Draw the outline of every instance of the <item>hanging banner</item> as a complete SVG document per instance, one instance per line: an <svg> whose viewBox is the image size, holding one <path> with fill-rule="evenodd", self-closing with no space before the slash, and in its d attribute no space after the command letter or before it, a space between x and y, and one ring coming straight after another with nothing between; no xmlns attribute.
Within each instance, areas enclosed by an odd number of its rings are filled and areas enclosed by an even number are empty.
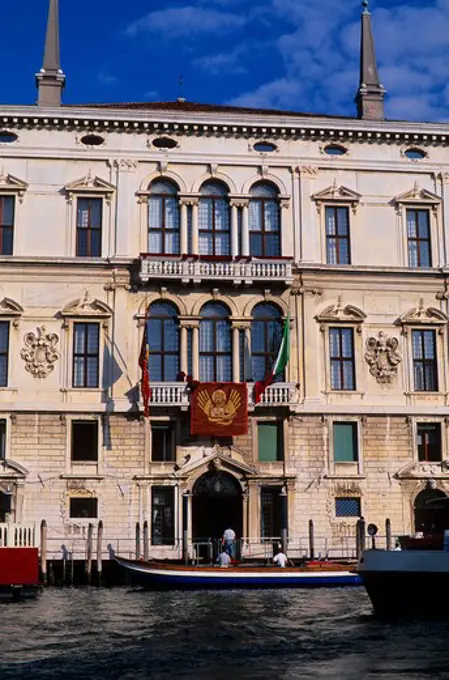
<svg viewBox="0 0 449 680"><path fill-rule="evenodd" d="M200 383L191 395L191 434L225 437L247 434L248 428L248 400L247 385L243 383Z"/></svg>

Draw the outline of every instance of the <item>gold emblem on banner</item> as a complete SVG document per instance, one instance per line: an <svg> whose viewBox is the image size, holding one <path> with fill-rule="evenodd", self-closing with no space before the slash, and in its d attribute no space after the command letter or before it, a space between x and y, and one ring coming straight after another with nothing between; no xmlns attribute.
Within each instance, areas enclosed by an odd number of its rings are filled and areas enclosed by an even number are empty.
<svg viewBox="0 0 449 680"><path fill-rule="evenodd" d="M226 393L221 389L217 389L209 395L209 391L205 389L198 393L197 401L200 407L209 421L224 426L232 424L236 416L241 405L241 396L236 389L232 389L227 400Z"/></svg>

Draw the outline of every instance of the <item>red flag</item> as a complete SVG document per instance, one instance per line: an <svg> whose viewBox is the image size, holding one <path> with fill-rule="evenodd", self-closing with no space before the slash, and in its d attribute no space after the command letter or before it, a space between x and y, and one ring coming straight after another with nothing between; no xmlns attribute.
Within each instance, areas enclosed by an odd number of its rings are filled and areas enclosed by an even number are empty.
<svg viewBox="0 0 449 680"><path fill-rule="evenodd" d="M141 391L144 408L144 416L149 418L149 403L151 396L149 369L149 365L148 324L148 318L145 322L141 349L139 357L139 366L142 372L141 379Z"/></svg>

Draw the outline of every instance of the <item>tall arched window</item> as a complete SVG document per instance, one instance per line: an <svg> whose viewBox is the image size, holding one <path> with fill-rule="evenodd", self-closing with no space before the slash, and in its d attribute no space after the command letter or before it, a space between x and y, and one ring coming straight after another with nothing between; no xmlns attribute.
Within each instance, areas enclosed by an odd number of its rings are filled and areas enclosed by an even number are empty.
<svg viewBox="0 0 449 680"><path fill-rule="evenodd" d="M250 255L257 257L272 257L281 256L280 220L279 191L275 186L267 182L258 182L250 189L249 214Z"/></svg>
<svg viewBox="0 0 449 680"><path fill-rule="evenodd" d="M207 382L230 382L232 378L232 344L231 327L228 308L224 304L217 302L211 302L204 305L201 311L201 315L199 335L200 381Z"/></svg>
<svg viewBox="0 0 449 680"><path fill-rule="evenodd" d="M281 343L283 326L281 310L275 305L268 303L262 303L255 306L252 314L253 318L251 326L251 344L252 366L252 376L254 381L262 380L271 370L275 360ZM277 380L282 380L285 378L281 375Z"/></svg>
<svg viewBox="0 0 449 680"><path fill-rule="evenodd" d="M149 364L150 382L176 382L179 371L179 326L176 308L170 302L154 302L149 308L148 327Z"/></svg>
<svg viewBox="0 0 449 680"><path fill-rule="evenodd" d="M160 254L175 255L180 253L180 213L178 197L177 195L178 189L174 183L164 179L165 180L155 180L150 186L150 194L148 204L148 252L151 254Z"/></svg>
<svg viewBox="0 0 449 680"><path fill-rule="evenodd" d="M202 185L201 190L201 196L199 202L198 222L199 234L199 255L222 256L229 256L231 251L230 240L230 216L228 196L228 190L226 186L219 182L209 181Z"/></svg>

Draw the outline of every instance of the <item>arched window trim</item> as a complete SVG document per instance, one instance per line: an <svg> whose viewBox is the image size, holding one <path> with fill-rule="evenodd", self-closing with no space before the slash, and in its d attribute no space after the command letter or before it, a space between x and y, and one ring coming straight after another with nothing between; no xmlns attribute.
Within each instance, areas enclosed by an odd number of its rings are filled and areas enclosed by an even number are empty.
<svg viewBox="0 0 449 680"><path fill-rule="evenodd" d="M268 180L261 180L252 185L249 192L249 227L250 255L254 257L269 258L274 258L281 257L282 252L281 235L281 197L279 189L274 183ZM269 206L275 204L276 208L276 228L271 230L267 228L267 217ZM252 212L252 206L259 206L257 221L260 225L260 229L254 229L254 223L251 218ZM253 192L258 187L264 187L272 189L272 195L258 195ZM256 238L260 243L260 247L256 249L255 244ZM269 246L271 240L275 243L275 248Z"/></svg>
<svg viewBox="0 0 449 680"><path fill-rule="evenodd" d="M232 381L232 339L231 312L227 306L221 302L206 302L202 307L200 311L199 332L199 356L200 380L208 382L228 382ZM205 322L207 322L212 329L212 350L206 350L202 349L202 333L206 332ZM227 336L226 349L222 350L217 348L221 345L218 341L219 338L223 339L223 329L218 325L226 322ZM208 309L209 307L217 310L222 307L223 315L218 315L210 314ZM201 364L206 364L206 359L208 364L207 375L207 380L204 379L205 370Z"/></svg>
<svg viewBox="0 0 449 680"><path fill-rule="evenodd" d="M152 180L148 187L147 197L148 203L148 221L147 225L148 231L148 254L161 256L168 255L180 255L180 238L181 220L179 200L179 187L171 178L159 177ZM151 212L155 199L158 203L162 222L160 225L152 226ZM153 187L159 184L164 184L174 190L170 192L154 192ZM171 226L168 222L168 206L171 201L175 206L172 217L172 223L176 226ZM160 236L160 247L151 249L151 235ZM170 239L172 243L170 246Z"/></svg>
<svg viewBox="0 0 449 680"><path fill-rule="evenodd" d="M201 185L199 195L198 224L199 248L199 253L200 257L228 258L231 256L231 223L229 187L223 181L211 179L206 181ZM212 224L202 223L202 207L211 203L211 210ZM211 194L204 193L204 189L214 185L224 191ZM219 221L218 217L226 221L226 228L218 228ZM202 248L202 238L209 241L206 253Z"/></svg>
<svg viewBox="0 0 449 680"><path fill-rule="evenodd" d="M180 336L179 313L175 305L170 301L160 300L156 300L149 305L147 313L147 320L149 324L149 335L148 339L149 351L149 364L150 382L176 382L180 368ZM175 350L167 350L166 335L169 331L168 325L174 321L175 325L176 335ZM160 335L158 339L159 345L152 342L151 331L151 321L156 321L160 323ZM172 374L169 374L170 369L170 365L167 365L166 359L171 357L176 359L176 364ZM152 370L152 359L160 358L160 372L158 375L153 366ZM157 307L169 309L170 313L164 314L157 311Z"/></svg>

